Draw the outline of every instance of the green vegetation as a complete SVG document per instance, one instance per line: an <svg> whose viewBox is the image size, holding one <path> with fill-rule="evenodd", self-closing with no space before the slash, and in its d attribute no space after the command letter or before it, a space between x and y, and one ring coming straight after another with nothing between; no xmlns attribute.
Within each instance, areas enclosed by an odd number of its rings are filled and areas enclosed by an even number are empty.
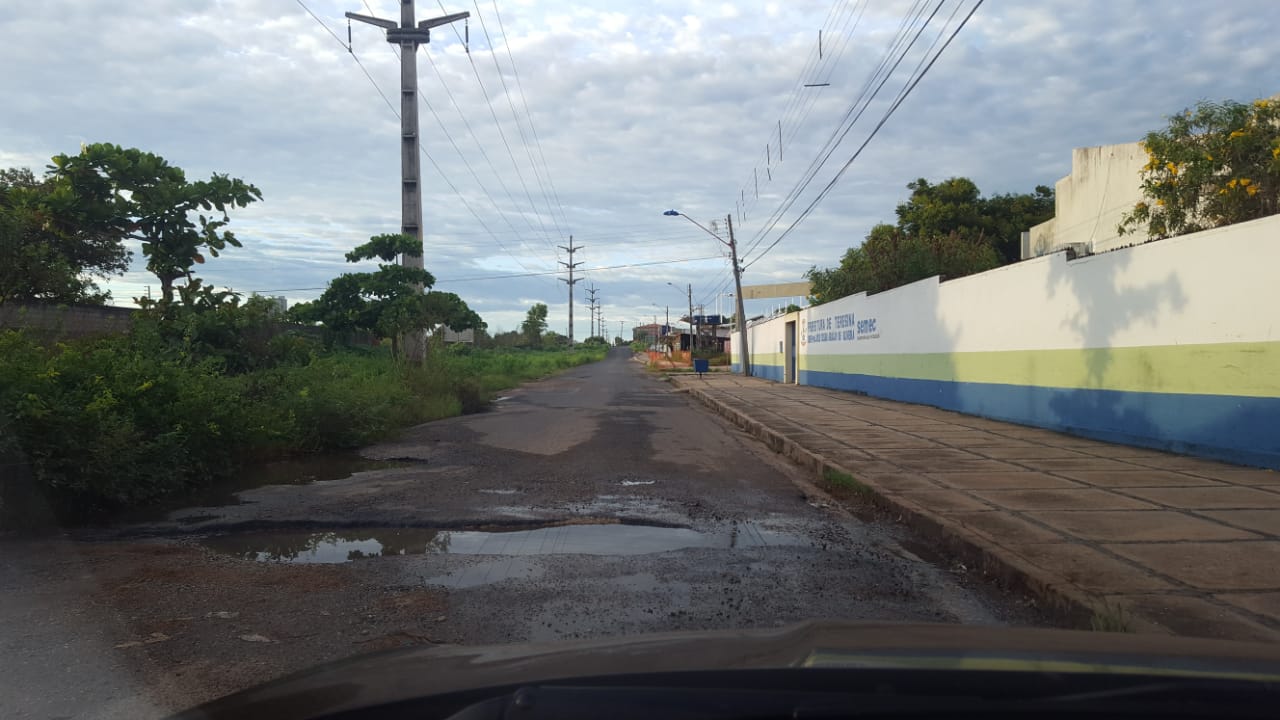
<svg viewBox="0 0 1280 720"><path fill-rule="evenodd" d="M897 225L877 224L860 245L847 250L837 268L821 269L812 266L805 276L812 282L811 303L820 304L860 292L875 293L937 275L947 279L958 278L1019 260L1021 231L1050 218L1054 211L1053 190L1039 185L1033 193L981 197L977 186L966 178L951 178L935 185L922 178L906 185L913 192L908 200L897 207Z"/></svg>
<svg viewBox="0 0 1280 720"><path fill-rule="evenodd" d="M1090 620L1090 626L1093 631L1102 632L1133 632L1132 619L1128 611L1122 606L1105 602L1102 606L1095 608Z"/></svg>
<svg viewBox="0 0 1280 720"><path fill-rule="evenodd" d="M121 273L129 266L125 241L137 242L162 290L159 301L142 299L128 335L47 345L20 331L0 331L0 527L32 521L28 509L49 506L66 521L144 505L212 483L247 461L290 454L361 446L408 425L483 409L494 391L601 357L608 351L603 342L569 352L565 337L546 331L547 306L535 304L523 329L528 350L445 347L438 340L420 363L404 363L396 349L397 338L415 330L474 329L484 342L484 322L455 294L423 291L435 282L429 271L396 264L398 257L422 255L421 243L402 234L379 235L347 254L348 261L381 260L376 272L348 273L334 279L319 300L299 306L282 318L268 299L249 298L206 285L192 269L241 242L228 230L229 212L262 199L257 187L216 172L207 181L188 181L183 170L148 152L102 143L83 146L78 154L55 156L45 178L39 180L28 170L0 170L0 301L105 302L93 279ZM343 347L343 340L362 333L388 342L365 348Z"/></svg>
<svg viewBox="0 0 1280 720"><path fill-rule="evenodd" d="M828 467L823 470L822 477L827 486L835 490L853 493L857 495L866 497L874 495L874 491L850 474Z"/></svg>
<svg viewBox="0 0 1280 720"><path fill-rule="evenodd" d="M164 319L153 311L138 312L131 335L43 347L18 330L0 334L0 463L29 470L27 488L5 484L0 502L0 524L21 519L22 495L43 497L66 519L144 505L171 494L192 490L230 472L243 462L294 453L361 446L408 425L482 409L494 391L604 356L604 348L543 352L435 348L422 366L396 362L386 348L325 350L321 345L271 322L265 301L253 300L243 305L229 302L212 311L183 313L176 319Z"/></svg>
<svg viewBox="0 0 1280 720"><path fill-rule="evenodd" d="M1165 238L1264 217L1280 212L1280 101L1259 99L1248 105L1230 101L1219 104L1203 102L1170 118L1167 129L1147 134L1142 143L1149 159L1142 171L1142 190L1148 201L1139 202L1124 218L1117 229L1123 234L1142 228L1153 238Z"/></svg>
<svg viewBox="0 0 1280 720"><path fill-rule="evenodd" d="M47 178L38 180L28 168L0 169L0 304L9 301L39 301L61 303L103 304L110 295L99 290L94 280L123 272L128 268L129 253L118 239L103 231L96 212L63 213L59 208L78 204L66 182L59 183Z"/></svg>
<svg viewBox="0 0 1280 720"><path fill-rule="evenodd" d="M369 242L355 248L345 256L348 262L377 259L382 260L376 272L346 273L331 281L321 297L312 302L298 304L289 310L290 318L306 324L321 323L332 336L358 331L367 332L378 338L390 339L394 354L399 355L399 338L417 328L437 329L444 325L456 331L471 329L483 330L486 324L456 294L436 291L421 292L435 283L434 277L424 269L405 266L395 262L402 256L422 256L422 242L410 236L401 234L385 234L372 237Z"/></svg>

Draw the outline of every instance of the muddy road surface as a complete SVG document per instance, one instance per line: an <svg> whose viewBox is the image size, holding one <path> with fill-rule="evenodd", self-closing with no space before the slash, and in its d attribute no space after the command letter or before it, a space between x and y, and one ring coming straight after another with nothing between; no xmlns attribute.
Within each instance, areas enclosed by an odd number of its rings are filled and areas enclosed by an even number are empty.
<svg viewBox="0 0 1280 720"><path fill-rule="evenodd" d="M0 538L0 713L6 717L154 717L316 664L365 652L410 645L504 643L625 635L684 629L767 627L812 618L1000 624L1032 624L1036 618L1021 603L906 551L912 540L897 526L857 519L830 503L798 469L707 412L632 361L629 352L615 349L608 359L511 391L488 412L418 426L366 451L351 475L349 458L321 458L319 471L239 493L235 504L181 508L158 519L43 538Z"/></svg>

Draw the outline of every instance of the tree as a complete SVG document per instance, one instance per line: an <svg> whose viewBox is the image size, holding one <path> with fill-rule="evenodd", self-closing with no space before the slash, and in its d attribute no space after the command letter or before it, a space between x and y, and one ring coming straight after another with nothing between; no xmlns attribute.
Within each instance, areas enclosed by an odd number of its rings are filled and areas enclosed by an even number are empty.
<svg viewBox="0 0 1280 720"><path fill-rule="evenodd" d="M376 236L344 255L349 263L375 259L382 260L376 272L346 273L334 279L316 301L296 305L289 310L292 320L307 323L321 323L332 332L368 331L378 337L392 339L393 352L399 353L399 338L410 331L421 329L433 330L446 326L455 330L484 329L485 323L456 294L436 291L421 292L434 284L434 278L427 270L402 266L395 261L402 254L421 255L423 245L414 237L401 234L385 234Z"/></svg>
<svg viewBox="0 0 1280 720"><path fill-rule="evenodd" d="M9 300L100 304L110 297L109 293L100 291L93 279L122 273L128 268L129 252L103 219L110 216L100 208L91 208L88 199L74 196L71 189L50 179L37 179L28 168L0 169L0 305Z"/></svg>
<svg viewBox="0 0 1280 720"><path fill-rule="evenodd" d="M1044 185L1036 186L1033 193L994 195L983 199L976 184L968 178L954 177L933 185L923 178L906 185L912 192L908 200L897 207L898 229L910 236L934 236L956 234L967 240L983 240L995 248L1005 263L1021 260L1021 233L1054 216L1054 190Z"/></svg>
<svg viewBox="0 0 1280 720"><path fill-rule="evenodd" d="M967 178L954 177L933 185L923 178L909 183L910 198L896 207L897 225L881 223L873 227L861 245L847 250L837 268L821 269L812 266L805 276L811 281L810 301L817 305L860 292L875 293L939 274L945 279L961 277L1021 259L1021 232L1054 216L1054 192L1048 186L1037 186L1033 193L999 195L983 198L976 184Z"/></svg>
<svg viewBox="0 0 1280 720"><path fill-rule="evenodd" d="M524 336L527 344L533 347L541 346L542 337L547 325L548 307L543 303L535 303L528 311L525 319L521 325L521 332Z"/></svg>
<svg viewBox="0 0 1280 720"><path fill-rule="evenodd" d="M937 275L945 279L961 277L1000 266L1000 258L995 249L980 239L969 239L957 232L945 235L913 236L887 225L877 225L861 246L847 250L838 268L823 270L812 268L806 274L812 284L810 301L816 305L860 292L875 293Z"/></svg>
<svg viewBox="0 0 1280 720"><path fill-rule="evenodd" d="M191 267L206 260L205 253L214 258L228 246L242 246L231 231L222 229L231 221L227 209L245 207L262 197L258 187L216 172L206 181L188 181L183 170L168 163L163 157L133 148L126 149L105 142L83 146L78 156L59 155L52 158L51 175L57 186L48 199L53 216L104 230L109 236L140 241L148 270L159 279L163 306L173 303L174 281L184 277L192 279Z"/></svg>
<svg viewBox="0 0 1280 720"><path fill-rule="evenodd" d="M912 192L907 201L896 207L899 231L913 236L957 233L966 237L972 237L982 234L984 230L980 193L977 185L967 178L954 177L933 185L921 178L906 185Z"/></svg>
<svg viewBox="0 0 1280 720"><path fill-rule="evenodd" d="M1123 235L1143 228L1152 239L1175 236L1276 214L1280 209L1280 101L1257 100L1248 105L1230 101L1216 103L1203 102L1169 118L1166 129L1149 133L1141 143L1149 158L1141 173L1141 188L1146 198L1125 215L1117 229Z"/></svg>

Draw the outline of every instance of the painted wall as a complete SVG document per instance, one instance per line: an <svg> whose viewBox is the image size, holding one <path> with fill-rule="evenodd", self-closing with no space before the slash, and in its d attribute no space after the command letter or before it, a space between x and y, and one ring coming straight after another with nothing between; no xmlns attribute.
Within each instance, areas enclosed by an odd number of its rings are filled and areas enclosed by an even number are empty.
<svg viewBox="0 0 1280 720"><path fill-rule="evenodd" d="M22 329L36 334L50 341L126 333L131 329L131 317L136 308L87 305L61 305L41 303L9 303L0 304L0 329Z"/></svg>
<svg viewBox="0 0 1280 720"><path fill-rule="evenodd" d="M1055 217L1030 229L1030 257L1038 257L1073 243L1084 243L1095 253L1148 241L1148 236L1142 231L1120 237L1117 228L1122 217L1143 199L1140 172L1149 160L1140 143L1123 144L1073 149L1071 174L1055 182Z"/></svg>
<svg viewBox="0 0 1280 720"><path fill-rule="evenodd" d="M780 380L784 361L779 349L788 316L799 320L798 359L800 383L843 389L1097 437L1280 469L1280 283L1274 279L1280 260L1280 215L1069 261L1061 252L944 283L933 278L872 296L860 294L749 327L754 375Z"/></svg>

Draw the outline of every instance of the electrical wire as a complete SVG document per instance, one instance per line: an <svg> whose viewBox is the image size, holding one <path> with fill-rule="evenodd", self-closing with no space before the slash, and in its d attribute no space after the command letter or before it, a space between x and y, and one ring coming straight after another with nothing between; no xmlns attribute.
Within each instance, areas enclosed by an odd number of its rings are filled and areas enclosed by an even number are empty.
<svg viewBox="0 0 1280 720"><path fill-rule="evenodd" d="M467 57L497 130L514 168L519 181L542 230L542 239L558 259L559 255L554 243L549 239L547 230L541 213L537 211L537 206L533 199L527 183L513 152L494 107L488 91L481 77L473 55L468 52ZM451 26L460 42L465 42L457 28ZM441 0L439 4L442 12L448 13Z"/></svg>
<svg viewBox="0 0 1280 720"><path fill-rule="evenodd" d="M420 102L424 105L434 118L450 144L458 155L476 183L506 224L519 236L519 232L483 182L466 156L461 150L441 118L419 88L417 94ZM490 233L502 248L518 264L526 270L530 270L494 233ZM398 60L401 55L393 44L388 43L387 47ZM368 0L364 0L363 4L372 16L377 14L369 4ZM522 245L527 252L527 246Z"/></svg>
<svg viewBox="0 0 1280 720"><path fill-rule="evenodd" d="M522 273L509 273L486 276L479 276L443 279L436 279L436 286L451 283L515 279L529 277L540 277L561 274L563 270L546 271ZM602 272L653 266L686 263L717 259L717 255L700 257L672 259L589 268L577 272ZM328 286L319 287L263 289L249 291L257 293L319 291L326 290Z"/></svg>
<svg viewBox="0 0 1280 720"><path fill-rule="evenodd" d="M496 18L509 59L516 84L529 124L553 197L560 212L561 218L566 230L572 230L565 213L548 166L539 136L536 129L519 74L496 0L491 0Z"/></svg>
<svg viewBox="0 0 1280 720"><path fill-rule="evenodd" d="M942 46L910 83L906 86L860 146L822 190L791 225L763 251L745 265L744 269L756 263L791 233L812 211L831 190L892 115L915 88L985 0L978 0L969 12L950 35Z"/></svg>
<svg viewBox="0 0 1280 720"><path fill-rule="evenodd" d="M480 23L486 43L489 47L490 54L505 97L515 123L535 178L535 182L539 187L548 212L557 228L560 240L566 240L566 235L555 219L555 211L552 207L550 198L540 172L527 136L520 121L518 112L508 86L485 22L477 0L473 0L477 18Z"/></svg>
<svg viewBox="0 0 1280 720"><path fill-rule="evenodd" d="M901 32L886 54L881 63L869 78L867 83L846 112L844 117L812 161L802 177L770 216L769 221L757 231L741 255L745 258L759 246L806 189L865 112L918 40L920 36L946 0L940 0L929 17L922 23L891 65L887 65L888 61L896 52L906 34ZM921 10L906 28L913 26L925 7L921 5ZM878 76L880 81L868 95L868 90ZM881 69L888 68L881 77Z"/></svg>
<svg viewBox="0 0 1280 720"><path fill-rule="evenodd" d="M462 204L473 216L476 220L500 246L506 249L502 242L447 175L435 160L426 150L419 140L418 145L419 150L444 181L458 197ZM295 0L307 13L344 47L352 57L396 118L400 119L400 113L391 102L373 77L364 66L352 49L335 33L301 0ZM517 264L523 265L516 259Z"/></svg>

